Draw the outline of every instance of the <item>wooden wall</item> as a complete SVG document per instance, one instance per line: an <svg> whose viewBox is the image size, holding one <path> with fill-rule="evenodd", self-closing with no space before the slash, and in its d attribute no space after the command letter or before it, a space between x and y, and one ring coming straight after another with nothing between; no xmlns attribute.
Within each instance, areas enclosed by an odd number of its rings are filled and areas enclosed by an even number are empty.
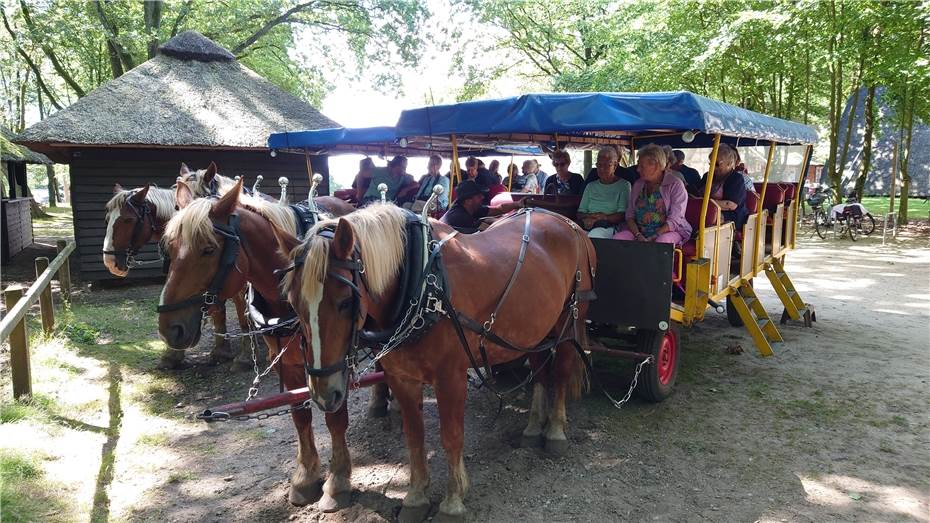
<svg viewBox="0 0 930 523"><path fill-rule="evenodd" d="M89 280L115 279L102 263L102 245L106 230L105 217L105 204L111 198L114 183L119 183L126 188L135 188L151 182L161 187L169 187L175 183L182 161L194 170L204 168L212 161L216 162L220 174L231 177L243 175L249 188L260 173L264 178L259 190L276 197L280 195L277 177L284 176L289 179L288 194L291 202L306 199L309 187L305 158L301 155L278 153L275 158L264 152L110 148L91 148L70 151L71 194L78 257L82 279ZM131 269L128 278L161 276L161 266ZM328 171L326 157L312 157L314 171L324 174L324 184L328 184ZM156 244L149 244L137 258L144 259L157 259ZM323 186L318 194L328 194L328 186Z"/></svg>
<svg viewBox="0 0 930 523"><path fill-rule="evenodd" d="M33 245L33 236L31 210L30 208L31 198L17 198L15 199L3 199L0 203L0 219L2 219L2 226L0 226L0 233L2 240L2 263L6 263L11 258L15 256L25 248Z"/></svg>

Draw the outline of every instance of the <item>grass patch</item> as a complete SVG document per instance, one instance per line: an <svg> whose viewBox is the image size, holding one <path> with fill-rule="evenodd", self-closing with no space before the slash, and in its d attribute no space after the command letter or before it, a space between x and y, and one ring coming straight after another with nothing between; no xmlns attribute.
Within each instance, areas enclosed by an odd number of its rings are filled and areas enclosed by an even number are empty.
<svg viewBox="0 0 930 523"><path fill-rule="evenodd" d="M168 445L169 438L167 434L163 433L146 433L138 438L137 443L140 445L152 447L159 447Z"/></svg>
<svg viewBox="0 0 930 523"><path fill-rule="evenodd" d="M65 512L65 502L61 499L53 486L44 479L44 473L36 457L7 450L0 450L0 497L2 501L0 508L0 520L7 522L52 521L60 520L64 517L54 517Z"/></svg>
<svg viewBox="0 0 930 523"><path fill-rule="evenodd" d="M33 219L33 232L35 237L44 237L64 239L70 239L74 237L72 214L72 208L69 206L60 206L55 208L43 207L43 211L50 216L46 218L37 218Z"/></svg>
<svg viewBox="0 0 930 523"><path fill-rule="evenodd" d="M913 197L909 197L908 202L908 219L913 220L921 220L926 221L928 218L928 212L930 212L930 204L921 199ZM862 199L863 205L869 210L871 214L877 218L881 215L888 212L890 201L889 197L871 197L867 196ZM896 198L895 203L895 209L899 211L900 203L900 198Z"/></svg>
<svg viewBox="0 0 930 523"><path fill-rule="evenodd" d="M786 401L777 406L775 412L776 416L783 419L804 418L816 422L820 422L833 423L846 414L846 409L839 404L829 403L819 399L796 399Z"/></svg>
<svg viewBox="0 0 930 523"><path fill-rule="evenodd" d="M167 479L167 483L179 483L185 481L190 481L196 479L196 475L192 472L188 470L182 471L173 471L169 474Z"/></svg>
<svg viewBox="0 0 930 523"><path fill-rule="evenodd" d="M59 411L59 407L54 398L40 393L34 393L30 398L26 400L7 402L0 404L0 423L14 423L18 421L26 419L35 420L43 420Z"/></svg>

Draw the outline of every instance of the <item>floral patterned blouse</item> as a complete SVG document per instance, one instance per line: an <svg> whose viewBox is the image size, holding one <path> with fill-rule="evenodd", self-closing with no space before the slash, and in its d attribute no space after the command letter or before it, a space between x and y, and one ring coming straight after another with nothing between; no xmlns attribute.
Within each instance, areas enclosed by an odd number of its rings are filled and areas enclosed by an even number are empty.
<svg viewBox="0 0 930 523"><path fill-rule="evenodd" d="M637 198L635 205L635 219L638 226L644 235L648 237L657 235L658 231L666 222L666 211L665 202L663 201L659 185L657 184L652 192L647 192L646 186Z"/></svg>

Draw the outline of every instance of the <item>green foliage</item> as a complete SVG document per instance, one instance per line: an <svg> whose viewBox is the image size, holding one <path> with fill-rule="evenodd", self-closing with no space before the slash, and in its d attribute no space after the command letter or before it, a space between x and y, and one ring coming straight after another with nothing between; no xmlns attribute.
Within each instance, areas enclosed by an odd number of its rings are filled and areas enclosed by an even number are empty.
<svg viewBox="0 0 930 523"><path fill-rule="evenodd" d="M150 58L152 48L185 30L196 30L229 49L242 63L289 92L315 104L332 85L325 79L343 73L353 65L357 71L376 63L375 75L383 85L397 85L398 79L390 73L393 66L416 64L423 41L420 27L428 12L423 3L411 0L351 0L344 2L301 2L297 0L239 0L235 2L139 2L132 0L80 2L46 2L33 0L14 3L6 17L13 33L4 29L0 41L0 86L4 91L3 118L18 131L27 107L40 101L35 76L16 49L25 52L36 63L53 96L62 107ZM354 64L343 64L339 57L354 57ZM51 105L44 94L46 114Z"/></svg>
<svg viewBox="0 0 930 523"><path fill-rule="evenodd" d="M81 321L72 320L65 325L62 330L66 337L74 343L87 344L91 344L95 343L100 333L97 329Z"/></svg>

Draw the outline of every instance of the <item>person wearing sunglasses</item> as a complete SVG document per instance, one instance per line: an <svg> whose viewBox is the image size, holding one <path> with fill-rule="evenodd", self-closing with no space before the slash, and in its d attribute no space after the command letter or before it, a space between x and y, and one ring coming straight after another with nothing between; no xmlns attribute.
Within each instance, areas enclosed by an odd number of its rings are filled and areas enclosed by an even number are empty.
<svg viewBox="0 0 930 523"><path fill-rule="evenodd" d="M552 154L553 166L555 167L556 173L548 177L545 183L544 190L544 194L551 195L573 195L580 196L584 191L585 183L580 174L574 173L569 171L569 166L571 162L569 154L563 150L559 150Z"/></svg>

